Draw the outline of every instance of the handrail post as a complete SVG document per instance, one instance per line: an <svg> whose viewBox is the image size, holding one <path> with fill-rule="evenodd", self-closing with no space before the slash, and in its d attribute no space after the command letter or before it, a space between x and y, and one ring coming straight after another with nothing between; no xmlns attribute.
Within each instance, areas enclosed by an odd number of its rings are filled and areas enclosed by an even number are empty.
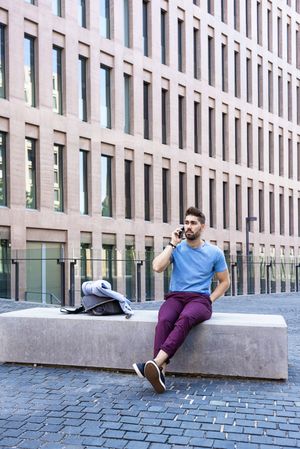
<svg viewBox="0 0 300 449"><path fill-rule="evenodd" d="M15 301L19 301L19 261L15 259L12 259L12 264L15 265Z"/></svg>
<svg viewBox="0 0 300 449"><path fill-rule="evenodd" d="M267 273L266 271L267 278L266 281L267 279L267 294L270 294L270 276L269 272L271 267L271 263L267 263L266 266Z"/></svg>
<svg viewBox="0 0 300 449"><path fill-rule="evenodd" d="M232 262L231 265L231 279L232 291L231 289L232 296L236 296L235 274L235 270L237 266L237 264L236 262Z"/></svg>
<svg viewBox="0 0 300 449"><path fill-rule="evenodd" d="M69 300L69 304L70 306L74 306L75 304L75 266L77 262L77 260L75 259L70 262L70 283Z"/></svg>
<svg viewBox="0 0 300 449"><path fill-rule="evenodd" d="M297 264L295 268L296 270L296 290L298 293L299 289L299 270L298 272L300 265L300 264Z"/></svg>
<svg viewBox="0 0 300 449"><path fill-rule="evenodd" d="M137 302L141 302L141 266L143 265L143 261L141 260L137 260L136 263L137 277L136 275L137 283L136 289L137 293Z"/></svg>

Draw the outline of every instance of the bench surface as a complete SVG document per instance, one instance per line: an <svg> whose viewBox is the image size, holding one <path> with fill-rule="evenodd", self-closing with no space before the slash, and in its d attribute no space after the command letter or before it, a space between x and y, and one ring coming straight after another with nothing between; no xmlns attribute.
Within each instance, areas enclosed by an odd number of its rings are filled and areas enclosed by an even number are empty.
<svg viewBox="0 0 300 449"><path fill-rule="evenodd" d="M152 357L153 340L158 311L136 310L134 316L127 320L124 315L96 317L84 314L76 315L67 315L60 312L58 308L33 308L0 314L0 362L34 363L41 364L107 368L131 370L133 362L144 361ZM175 355L168 368L170 372L196 374L250 377L276 379L288 379L288 369L287 325L283 317L278 315L241 314L234 313L213 313L212 318L192 329L184 343Z"/></svg>

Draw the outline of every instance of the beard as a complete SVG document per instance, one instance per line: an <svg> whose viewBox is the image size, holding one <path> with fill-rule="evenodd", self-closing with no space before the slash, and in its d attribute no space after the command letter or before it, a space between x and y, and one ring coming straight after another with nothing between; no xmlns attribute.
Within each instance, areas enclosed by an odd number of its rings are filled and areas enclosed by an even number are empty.
<svg viewBox="0 0 300 449"><path fill-rule="evenodd" d="M201 232L194 233L191 231L187 231L187 233L185 233L185 235L186 239L191 241L195 240L200 237Z"/></svg>

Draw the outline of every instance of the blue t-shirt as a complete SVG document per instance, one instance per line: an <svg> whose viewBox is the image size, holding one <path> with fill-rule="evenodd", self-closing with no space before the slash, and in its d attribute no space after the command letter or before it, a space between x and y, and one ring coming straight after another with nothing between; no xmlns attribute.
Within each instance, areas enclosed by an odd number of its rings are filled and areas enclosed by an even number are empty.
<svg viewBox="0 0 300 449"><path fill-rule="evenodd" d="M187 291L210 294L211 290L211 282L212 278L216 272L222 272L228 270L223 251L218 247L209 243L205 242L199 247L195 248L190 247L185 240L178 244L171 257L171 261L173 264L173 268L170 285L170 291Z"/></svg>

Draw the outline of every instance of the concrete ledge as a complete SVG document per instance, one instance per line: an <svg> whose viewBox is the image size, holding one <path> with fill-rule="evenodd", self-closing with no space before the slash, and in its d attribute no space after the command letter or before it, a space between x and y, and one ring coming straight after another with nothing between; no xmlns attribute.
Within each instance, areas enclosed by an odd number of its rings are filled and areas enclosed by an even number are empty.
<svg viewBox="0 0 300 449"><path fill-rule="evenodd" d="M107 368L131 370L133 362L151 358L155 326L157 319L157 311L136 310L134 316L128 320L122 315L118 316L96 317L85 315L65 315L56 308L35 308L0 314L0 362L34 363L41 364ZM287 325L283 317L278 315L267 315L214 313L210 320L195 327L175 356L169 366L170 372L181 373L277 379L288 379L288 369Z"/></svg>

